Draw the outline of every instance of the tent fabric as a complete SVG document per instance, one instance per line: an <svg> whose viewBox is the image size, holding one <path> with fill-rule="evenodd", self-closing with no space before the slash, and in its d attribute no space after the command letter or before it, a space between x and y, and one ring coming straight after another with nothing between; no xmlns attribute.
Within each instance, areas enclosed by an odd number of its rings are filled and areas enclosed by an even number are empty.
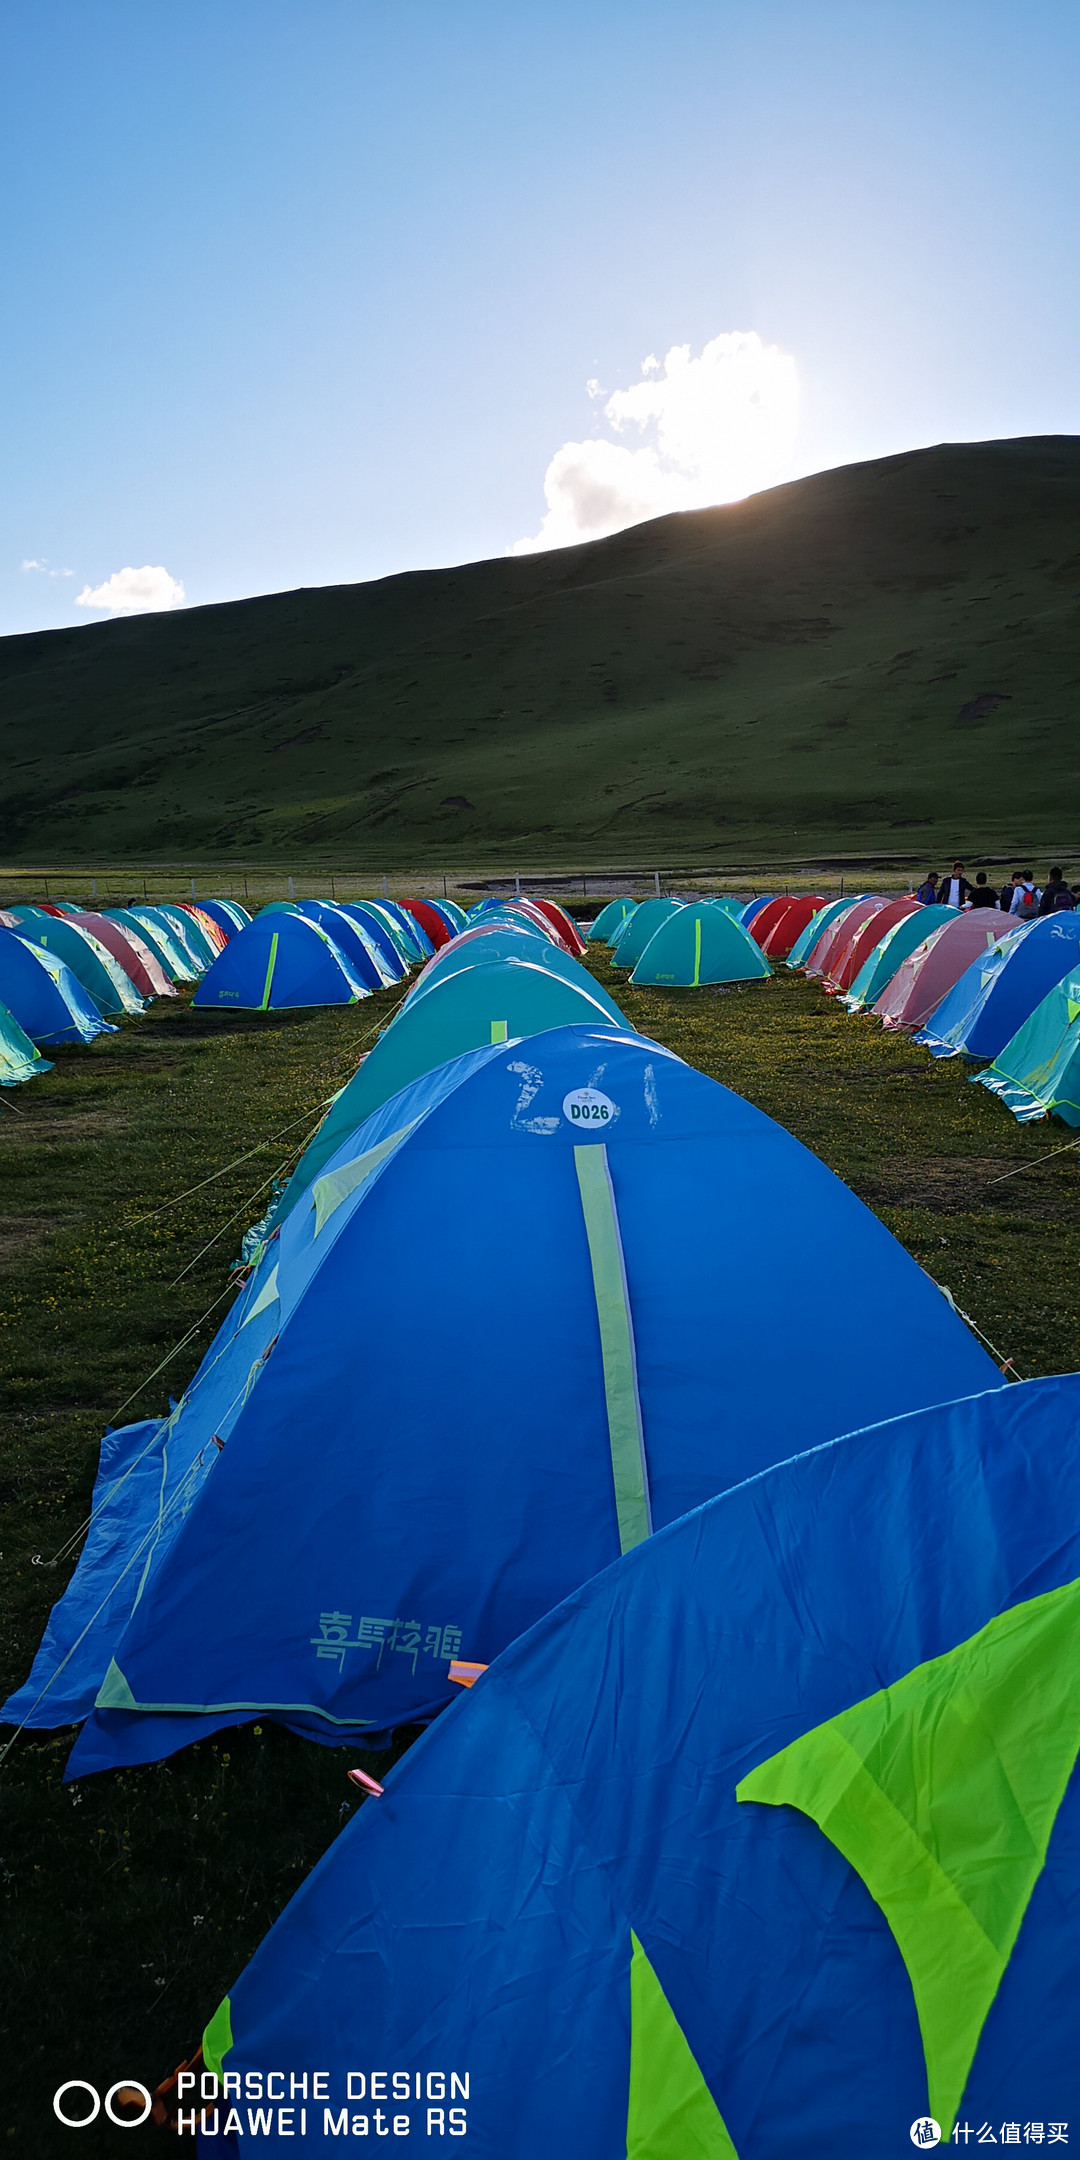
<svg viewBox="0 0 1080 2160"><path fill-rule="evenodd" d="M772 903L775 896L769 895L758 895L744 905L740 915L740 920L744 927L749 928L759 914Z"/></svg>
<svg viewBox="0 0 1080 2160"><path fill-rule="evenodd" d="M610 995L581 964L562 947L531 935L496 928L470 943L466 939L456 940L431 962L412 985L401 1009L406 1011L438 984L468 971L508 961L527 962L583 992L592 1001L599 1005L617 1025L625 1026L625 1017Z"/></svg>
<svg viewBox="0 0 1080 2160"><path fill-rule="evenodd" d="M736 919L710 901L686 905L661 920L629 977L633 986L698 986L712 983L753 980L771 975L770 966L749 932Z"/></svg>
<svg viewBox="0 0 1080 2160"><path fill-rule="evenodd" d="M143 999L176 996L175 988L144 939L114 919L98 913L80 913L67 918L77 926L90 932L105 948L128 976L136 991Z"/></svg>
<svg viewBox="0 0 1080 2160"><path fill-rule="evenodd" d="M261 916L229 942L198 984L192 1003L199 1008L273 1010L325 1005L348 1005L371 994L340 948L321 926L296 913Z"/></svg>
<svg viewBox="0 0 1080 2160"><path fill-rule="evenodd" d="M437 1067L484 1045L516 1041L568 1025L627 1026L624 1018L612 1001L587 977L587 987L566 981L529 961L509 960L461 971L433 985L421 999L406 1001L333 1103L322 1124L304 1151L285 1191L269 1213L270 1224L280 1223L335 1154L373 1113L398 1092Z"/></svg>
<svg viewBox="0 0 1080 2160"><path fill-rule="evenodd" d="M870 953L884 937L885 933L907 916L920 912L918 903L906 896L887 901L881 909L875 911L862 922L857 921L847 934L842 934L830 958L828 968L823 977L823 987L831 994L839 994L850 988Z"/></svg>
<svg viewBox="0 0 1080 2160"><path fill-rule="evenodd" d="M834 956L838 958L847 942L879 912L888 904L885 897L869 894L853 902L837 915L813 948L805 963L806 976L822 979L828 974Z"/></svg>
<svg viewBox="0 0 1080 2160"><path fill-rule="evenodd" d="M854 903L849 896L833 901L819 908L796 941L787 957L786 965L792 969L800 968L812 955L814 948L827 931Z"/></svg>
<svg viewBox="0 0 1080 2160"><path fill-rule="evenodd" d="M564 908L552 899L537 897L532 904L545 915L569 951L578 957L586 951L586 940L577 924Z"/></svg>
<svg viewBox="0 0 1080 2160"><path fill-rule="evenodd" d="M6 929L0 932L0 999L29 1038L38 1046L52 1047L79 1042L88 1043L102 1033L115 1031L73 972L55 954Z"/></svg>
<svg viewBox="0 0 1080 2160"><path fill-rule="evenodd" d="M51 1062L43 1058L31 1039L4 1005L0 1002L0 1086L13 1086L52 1069Z"/></svg>
<svg viewBox="0 0 1080 2160"><path fill-rule="evenodd" d="M516 900L488 908L476 917L470 917L468 927L463 936L487 932L496 927L516 927L544 938L553 945L563 945L563 949L567 949L555 927L540 909Z"/></svg>
<svg viewBox="0 0 1080 2160"><path fill-rule="evenodd" d="M401 981L408 973L409 961L398 928L373 908L364 903L351 903L341 902L341 911L358 925L363 932L372 939L395 980Z"/></svg>
<svg viewBox="0 0 1080 2160"><path fill-rule="evenodd" d="M185 949L193 959L201 974L214 963L220 949L218 936L212 937L192 910L173 903L157 903L156 912L179 937Z"/></svg>
<svg viewBox="0 0 1080 2160"><path fill-rule="evenodd" d="M937 1056L963 1055L988 1059L996 1058L1050 990L1075 968L1080 960L1080 915L1064 911L1021 926L1000 940L990 952L971 963L915 1039Z"/></svg>
<svg viewBox="0 0 1080 2160"><path fill-rule="evenodd" d="M973 1078L1001 1098L1019 1121L1027 1122L1055 1114L1072 1127L1080 1125L1080 972L1073 972L1049 992L991 1064Z"/></svg>
<svg viewBox="0 0 1080 2160"><path fill-rule="evenodd" d="M134 909L113 908L102 911L108 919L114 921L140 939L156 958L163 971L173 983L198 980L199 970L190 958L179 940L164 923L154 919L149 908L137 913Z"/></svg>
<svg viewBox="0 0 1080 2160"><path fill-rule="evenodd" d="M295 912L320 926L345 955L358 978L368 989L375 990L390 986L400 979L400 973L392 968L372 933L335 904L321 901L304 901L296 905Z"/></svg>
<svg viewBox="0 0 1080 2160"><path fill-rule="evenodd" d="M449 926L455 933L465 928L468 918L465 910L457 903L443 897L429 902L444 918Z"/></svg>
<svg viewBox="0 0 1080 2160"><path fill-rule="evenodd" d="M155 903L135 906L130 911L152 931L159 928L180 951L194 978L199 979L216 955L195 923L181 912Z"/></svg>
<svg viewBox="0 0 1080 2160"><path fill-rule="evenodd" d="M204 900L199 902L199 907L202 913L209 916L229 939L237 930L244 928L253 919L249 911L239 903L231 901L213 900Z"/></svg>
<svg viewBox="0 0 1080 2160"><path fill-rule="evenodd" d="M619 932L612 946L611 963L614 967L631 971L637 964L654 934L665 921L680 910L682 903L666 897L657 897L641 903Z"/></svg>
<svg viewBox="0 0 1080 2160"><path fill-rule="evenodd" d="M959 918L959 911L945 906L923 905L916 911L909 911L891 924L866 954L842 999L852 1013L871 1007L889 984L909 953L915 950L936 930Z"/></svg>
<svg viewBox="0 0 1080 2160"><path fill-rule="evenodd" d="M27 922L24 931L25 939L57 955L77 978L105 1018L142 1014L146 1005L125 970L91 932L80 926L71 917L60 919L47 918L35 923Z"/></svg>
<svg viewBox="0 0 1080 2160"><path fill-rule="evenodd" d="M409 959L414 962L429 957L435 948L419 921L411 915L405 907L392 901L385 901L379 904L384 914L398 927Z"/></svg>
<svg viewBox="0 0 1080 2160"><path fill-rule="evenodd" d="M587 1584L510 1648L386 1776L384 1797L359 1809L292 1900L207 2026L204 2058L233 2077L286 2065L328 2073L330 2108L308 2116L309 2138L332 2145L362 2033L365 2062L399 2070L414 2135L429 2125L426 2074L436 2061L468 2079L467 2138L486 2159L791 2160L792 2154L900 2154L928 2114L946 2142L977 2143L984 2128L1077 2120L1080 2097L1074 2009L1080 1987L1080 1711L1074 1655L1080 1572L1080 1382L1073 1376L989 1391L861 1431L783 1462L668 1528ZM346 2112L373 2128L372 2095L354 2084Z"/></svg>
<svg viewBox="0 0 1080 2160"><path fill-rule="evenodd" d="M222 950L228 939L225 931L214 917L210 915L195 902L179 902L175 905L195 923L215 954Z"/></svg>
<svg viewBox="0 0 1080 2160"><path fill-rule="evenodd" d="M421 899L410 899L403 903L406 910L424 931L432 948L436 951L446 944L455 934L441 910L434 905Z"/></svg>
<svg viewBox="0 0 1080 2160"><path fill-rule="evenodd" d="M1008 918L994 909L968 910L945 923L911 951L877 998L873 1008L886 1029L913 1032L924 1025L971 961L983 957L1008 931Z"/></svg>
<svg viewBox="0 0 1080 2160"><path fill-rule="evenodd" d="M791 897L772 903L769 909L763 910L756 916L752 928L752 935L768 958L785 959L798 938L823 905L820 895Z"/></svg>
<svg viewBox="0 0 1080 2160"><path fill-rule="evenodd" d="M618 898L607 902L593 919L586 932L588 942L602 942L633 913L638 903L630 898Z"/></svg>
<svg viewBox="0 0 1080 2160"><path fill-rule="evenodd" d="M450 1658L487 1662L586 1577L705 1498L791 1452L793 1399L802 1436L813 1442L882 1408L903 1409L997 1379L996 1369L922 1270L840 1181L761 1111L629 1031L583 1027L480 1051L396 1096L339 1151L266 1247L244 1296L239 1341L215 1352L162 1435L158 1489L131 1511L130 1551L152 1530L136 1605L118 1641L95 1635L100 1690L71 1772L158 1756L235 1713L264 1714L329 1740L430 1717L451 1699ZM780 1240L794 1279L844 1270L846 1327L822 1343L816 1308L795 1307L780 1338L759 1280ZM454 1252L455 1266L419 1334L405 1284L418 1251ZM41 1669L6 1713L54 1721L57 1705L30 1706L50 1676ZM86 1608L78 1573L68 1614L53 1615L53 1656ZM162 1477L169 1479L171 1536L158 1553ZM103 1515L116 1563L124 1499Z"/></svg>

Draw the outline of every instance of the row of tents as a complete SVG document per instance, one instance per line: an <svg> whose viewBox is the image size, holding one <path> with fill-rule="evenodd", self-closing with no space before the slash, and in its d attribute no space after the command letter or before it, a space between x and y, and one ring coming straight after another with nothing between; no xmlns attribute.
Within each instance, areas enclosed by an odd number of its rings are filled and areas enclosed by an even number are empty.
<svg viewBox="0 0 1080 2160"><path fill-rule="evenodd" d="M0 907L0 1085L13 1085L51 1068L44 1050L93 1040L125 1019L143 1013L152 999L172 997L211 968L227 942L251 920L236 903L211 901L198 904L148 904L89 911L67 901Z"/></svg>
<svg viewBox="0 0 1080 2160"><path fill-rule="evenodd" d="M236 1302L175 1408L104 1437L85 1549L7 1718L36 1728L78 1723L69 1776L151 1761L258 1717L325 1745L374 1746L404 1724L428 1727L339 1836L216 2011L172 2093L208 2153L396 2134L461 2137L493 2160L780 2160L795 2152L902 2150L923 2120L948 2140L956 2123L1076 2117L1080 2078L1072 2025L1080 1973L1080 1659L1080 1379L1008 1385L944 1296L856 1196L773 1120L632 1028L582 963L581 932L551 904L490 900L432 951L258 1228Z"/></svg>
<svg viewBox="0 0 1080 2160"><path fill-rule="evenodd" d="M855 1013L872 1012L886 1028L905 1032L936 1057L961 1057L983 1063L973 1079L999 1096L1022 1122L1055 1114L1072 1126L1080 1126L1080 917L1065 911L1018 925L994 910L923 906L911 899L864 895L859 900L829 903L817 910L788 954L788 965L802 969Z"/></svg>

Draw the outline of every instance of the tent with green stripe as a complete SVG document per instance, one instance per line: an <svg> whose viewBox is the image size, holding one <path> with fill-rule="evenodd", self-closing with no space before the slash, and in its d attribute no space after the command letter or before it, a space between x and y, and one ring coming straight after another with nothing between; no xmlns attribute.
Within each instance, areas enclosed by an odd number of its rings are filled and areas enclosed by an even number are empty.
<svg viewBox="0 0 1080 2160"><path fill-rule="evenodd" d="M451 2105L477 2150L504 2160L825 2160L830 2153L875 2160L933 2146L1067 2143L1080 2116L1076 2005L1080 1997L1080 1377L994 1389L869 1428L782 1462L633 1548L500 1656L337 1837L207 2024L203 2059L233 2087L283 2064L326 2072L329 2107L308 2115L309 2143L376 2133L377 2090L346 2083L362 2033L365 2064L394 2067L412 2139L447 2138ZM790 1442L805 1437L796 1406Z"/></svg>
<svg viewBox="0 0 1080 2160"><path fill-rule="evenodd" d="M634 911L638 903L630 897L621 897L609 901L585 928L585 934L588 942L605 942Z"/></svg>
<svg viewBox="0 0 1080 2160"><path fill-rule="evenodd" d="M485 1045L397 1093L332 1156L256 1258L253 1275L177 1411L159 1431L108 1435L108 1485L122 1497L104 1506L27 1692L53 1724L91 1711L71 1771L159 1757L217 1727L264 1714L323 1740L364 1737L432 1716L452 1699L451 1659L488 1662L560 1599L709 1496L787 1454L794 1432L816 1441L863 1415L999 1380L995 1367L927 1276L828 1169L751 1105L630 1030L585 1025ZM814 1301L796 1303L779 1332L760 1277L780 1242L793 1279L844 1272L845 1328L824 1341ZM439 1294L416 1304L415 1277L431 1255L439 1262ZM108 1623L95 1618L110 1581L120 1586Z"/></svg>
<svg viewBox="0 0 1080 2160"><path fill-rule="evenodd" d="M681 908L682 903L669 897L655 897L640 904L633 914L608 939L611 949L611 962L615 967L630 970L636 965L650 940L662 923Z"/></svg>
<svg viewBox="0 0 1080 2160"><path fill-rule="evenodd" d="M140 1015L145 1009L145 1001L139 994L126 971L100 941L91 932L67 919L43 915L38 919L25 919L22 933L26 940L62 961L82 985L105 1018Z"/></svg>
<svg viewBox="0 0 1080 2160"><path fill-rule="evenodd" d="M772 971L759 946L733 914L711 900L685 905L661 921L635 965L630 979L634 986L697 986L714 983L756 980L770 976Z"/></svg>
<svg viewBox="0 0 1080 2160"><path fill-rule="evenodd" d="M271 1213L271 1222L279 1222L333 1155L376 1109L414 1080L470 1050L524 1038L564 1025L626 1026L624 1017L610 996L581 969L582 982L571 981L527 958L501 960L436 976L422 994L408 998L336 1099L300 1161L285 1192ZM476 947L461 946L462 959Z"/></svg>
<svg viewBox="0 0 1080 2160"><path fill-rule="evenodd" d="M1080 974L1072 973L1050 991L991 1064L974 1076L977 1082L996 1094L1022 1123L1038 1120L1053 1114L1072 1127L1080 1126Z"/></svg>
<svg viewBox="0 0 1080 2160"><path fill-rule="evenodd" d="M202 1008L270 1010L309 1006L350 1004L371 994L344 953L321 926L302 915L284 912L265 912L231 938L200 981L192 1003Z"/></svg>

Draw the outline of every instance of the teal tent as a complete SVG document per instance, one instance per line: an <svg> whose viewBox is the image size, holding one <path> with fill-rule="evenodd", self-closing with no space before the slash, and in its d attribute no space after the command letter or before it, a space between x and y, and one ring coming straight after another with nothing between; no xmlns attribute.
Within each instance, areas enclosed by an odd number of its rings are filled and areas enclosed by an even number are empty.
<svg viewBox="0 0 1080 2160"><path fill-rule="evenodd" d="M588 942L602 942L607 940L635 910L638 903L630 898L617 898L608 902L587 927L584 933Z"/></svg>
<svg viewBox="0 0 1080 2160"><path fill-rule="evenodd" d="M1073 1127L1080 1126L1080 973L1072 973L1050 991L991 1064L973 1078L1000 1097L1018 1120L1026 1123L1054 1114Z"/></svg>
<svg viewBox="0 0 1080 2160"><path fill-rule="evenodd" d="M180 938L186 951L191 955L201 974L213 964L218 955L219 947L192 912L177 905L161 903L157 910L161 918L171 927Z"/></svg>
<svg viewBox="0 0 1080 2160"><path fill-rule="evenodd" d="M909 954L918 946L958 915L959 910L948 906L925 905L895 921L871 950L842 1001L853 1013L873 1005Z"/></svg>
<svg viewBox="0 0 1080 2160"><path fill-rule="evenodd" d="M759 947L737 919L711 900L683 906L660 922L633 970L631 981L634 986L687 986L760 979L773 973Z"/></svg>
<svg viewBox="0 0 1080 2160"><path fill-rule="evenodd" d="M438 984L471 968L491 966L507 960L531 962L542 970L580 988L603 1005L620 1025L625 1019L607 992L575 957L550 941L498 927L472 940L466 937L443 948L428 965L409 991L405 1001L406 1009Z"/></svg>
<svg viewBox="0 0 1080 2160"><path fill-rule="evenodd" d="M681 903L667 897L657 897L641 903L609 942L612 946L611 964L619 969L633 970L650 940L662 923L679 910Z"/></svg>
<svg viewBox="0 0 1080 2160"><path fill-rule="evenodd" d="M280 1223L331 1157L366 1118L412 1081L466 1052L571 1025L626 1028L626 1020L595 983L583 989L527 961L509 960L472 969L439 982L424 996L403 1006L339 1095L305 1151L284 1194L267 1217L270 1227ZM520 1063L523 1101L527 1101L530 1087L527 1043Z"/></svg>
<svg viewBox="0 0 1080 2160"><path fill-rule="evenodd" d="M51 1061L42 1058L32 1041L5 1006L0 1005L0 1086L13 1086L52 1069Z"/></svg>
<svg viewBox="0 0 1080 2160"><path fill-rule="evenodd" d="M23 933L26 940L60 958L87 991L103 1016L138 1015L145 1011L145 1002L135 989L128 974L93 934L64 918L47 916L35 921L26 920Z"/></svg>

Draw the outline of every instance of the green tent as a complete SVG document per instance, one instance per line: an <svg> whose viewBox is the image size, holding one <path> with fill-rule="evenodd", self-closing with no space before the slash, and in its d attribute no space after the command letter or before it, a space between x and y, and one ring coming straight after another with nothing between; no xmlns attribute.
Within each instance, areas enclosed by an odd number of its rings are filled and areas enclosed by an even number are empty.
<svg viewBox="0 0 1080 2160"><path fill-rule="evenodd" d="M631 970L637 963L654 933L667 918L680 910L681 902L665 897L655 897L640 904L609 942L612 946L611 961L615 967Z"/></svg>
<svg viewBox="0 0 1080 2160"><path fill-rule="evenodd" d="M630 898L617 898L607 903L583 932L589 942L607 942L635 910L638 903Z"/></svg>
<svg viewBox="0 0 1080 2160"><path fill-rule="evenodd" d="M285 1192L268 1217L269 1226L277 1225L349 1136L375 1110L416 1079L466 1052L571 1025L626 1029L627 1022L597 985L581 988L528 961L509 960L473 968L438 982L425 995L403 1005L333 1104L304 1153ZM526 1057L523 1061L522 1115L531 1097Z"/></svg>
<svg viewBox="0 0 1080 2160"><path fill-rule="evenodd" d="M1054 1114L1072 1126L1080 1126L1080 974L1072 973L1052 989L988 1067L972 1077L998 1095L1021 1122L1028 1122Z"/></svg>
<svg viewBox="0 0 1080 2160"><path fill-rule="evenodd" d="M13 1086L52 1068L51 1061L44 1059L23 1029L6 1008L0 1004L0 1086Z"/></svg>
<svg viewBox="0 0 1080 2160"><path fill-rule="evenodd" d="M959 911L953 907L927 905L919 907L893 924L871 950L843 999L843 1003L854 1013L872 1006L904 961L915 948L956 916Z"/></svg>
<svg viewBox="0 0 1080 2160"><path fill-rule="evenodd" d="M761 950L743 926L713 900L683 906L660 923L633 970L631 981L634 986L697 986L710 983L757 980L773 973Z"/></svg>

